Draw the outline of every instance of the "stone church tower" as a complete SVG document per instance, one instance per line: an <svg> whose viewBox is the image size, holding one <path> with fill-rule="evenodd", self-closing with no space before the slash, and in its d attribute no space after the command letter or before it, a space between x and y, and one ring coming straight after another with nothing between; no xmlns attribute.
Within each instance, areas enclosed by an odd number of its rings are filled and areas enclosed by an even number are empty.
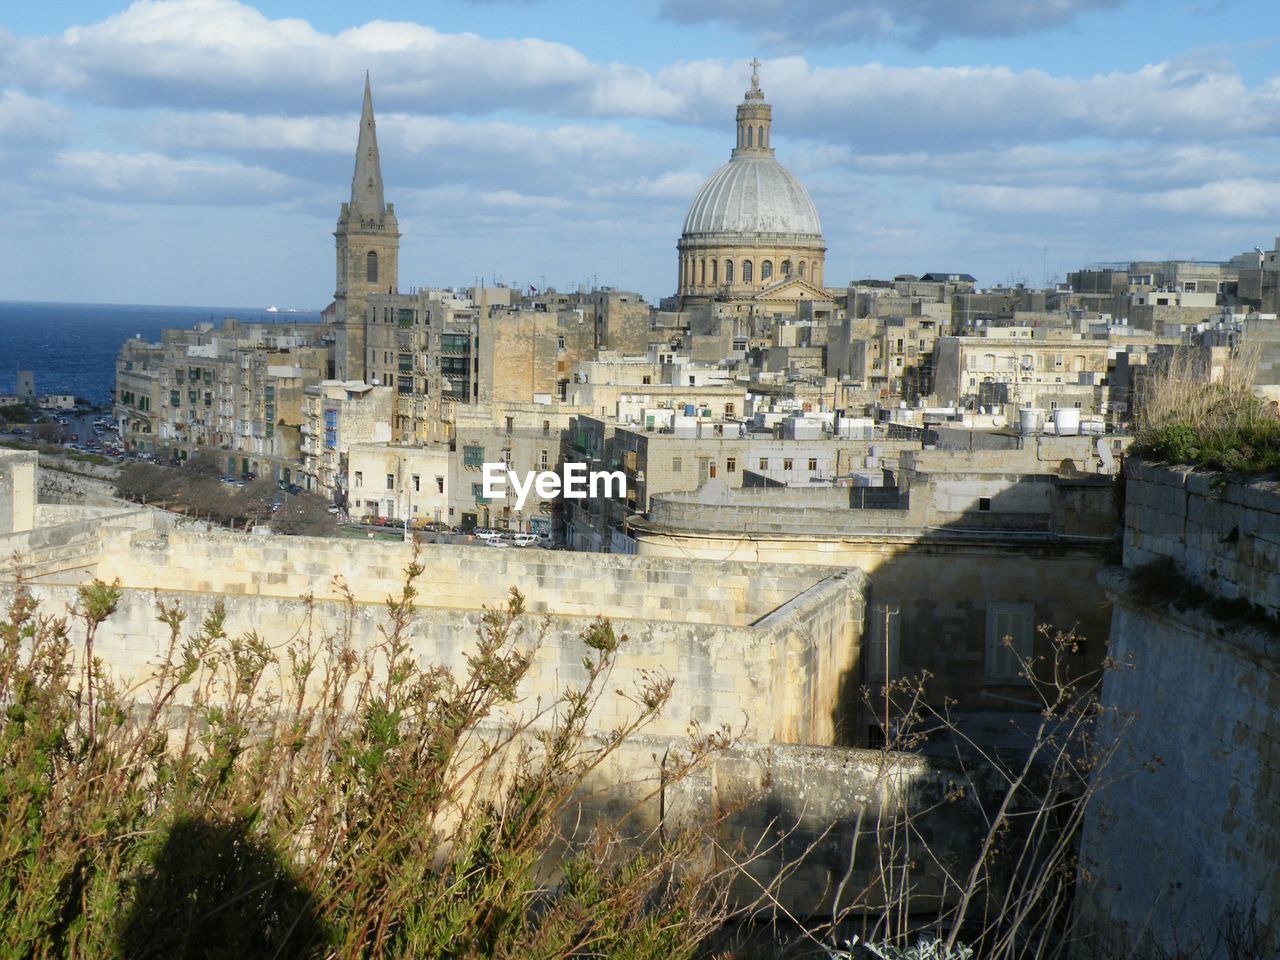
<svg viewBox="0 0 1280 960"><path fill-rule="evenodd" d="M393 205L385 202L369 78L367 74L350 201L342 204L334 235L336 239L336 284L335 301L337 332L335 366L337 379L363 380L366 372L365 340L366 298L371 293L397 292L399 232Z"/></svg>

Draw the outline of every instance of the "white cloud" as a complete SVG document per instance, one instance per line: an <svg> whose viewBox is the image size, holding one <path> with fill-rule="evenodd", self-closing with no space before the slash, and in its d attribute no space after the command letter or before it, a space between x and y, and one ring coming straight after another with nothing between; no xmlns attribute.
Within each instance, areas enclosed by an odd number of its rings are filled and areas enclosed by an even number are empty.
<svg viewBox="0 0 1280 960"><path fill-rule="evenodd" d="M1100 208L1102 199L1099 191L1072 187L1023 187L971 185L944 188L939 197L939 207L945 210L976 211L988 214L1027 215L1059 215L1075 218L1096 212Z"/></svg>
<svg viewBox="0 0 1280 960"><path fill-rule="evenodd" d="M690 23L717 21L753 34L766 42L791 47L803 47L886 40L900 41L919 46L929 46L948 36L990 38L1022 35L1060 27L1091 11L1118 7L1124 0L970 0L962 3L955 0L663 0L661 10L668 19Z"/></svg>
<svg viewBox="0 0 1280 960"><path fill-rule="evenodd" d="M127 9L96 24L74 27L58 37L15 38L0 55L0 64L27 88L62 91L93 102L125 107L213 107L303 114L356 96L365 70L372 68L378 95L385 104L411 105L416 111L473 113L518 106L535 113L590 115L675 115L679 100L653 82L645 70L618 64L596 64L570 46L534 38L490 39L470 33L447 34L420 23L374 20L329 36L301 19L271 19L239 0L136 0Z"/></svg>
<svg viewBox="0 0 1280 960"><path fill-rule="evenodd" d="M64 139L70 116L65 109L49 101L28 95L18 90L4 90L0 95L0 147L59 142Z"/></svg>
<svg viewBox="0 0 1280 960"><path fill-rule="evenodd" d="M1277 192L1275 181L1265 181L1257 179L1227 179L1207 182L1194 187L1165 191L1149 195L1143 199L1143 205L1150 209L1209 219L1257 221L1274 221L1280 217L1280 196Z"/></svg>
<svg viewBox="0 0 1280 960"><path fill-rule="evenodd" d="M118 196L141 202L216 204L255 204L279 194L290 182L289 178L269 170L230 163L220 163L191 159L176 159L153 153L124 154L101 151L66 151L55 155L51 169L41 177L45 182L77 192Z"/></svg>

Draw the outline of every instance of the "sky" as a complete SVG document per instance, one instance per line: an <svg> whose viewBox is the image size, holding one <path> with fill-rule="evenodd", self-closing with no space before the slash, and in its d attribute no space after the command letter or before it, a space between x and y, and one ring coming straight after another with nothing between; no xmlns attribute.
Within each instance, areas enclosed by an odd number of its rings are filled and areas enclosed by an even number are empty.
<svg viewBox="0 0 1280 960"><path fill-rule="evenodd" d="M637 290L653 302L675 291L677 242L689 201L733 147L735 111L759 57L761 85L773 108L775 156L807 186L821 216L827 248L826 283L931 271L972 272L981 284L1052 282L1089 263L1134 259L1226 259L1280 236L1280 19L1271 0L719 0L368 0L364 2L242 0L67 0L0 6L0 299L321 308L333 298L335 217L349 193L365 71L371 76L386 194L400 218L400 289L493 282L570 289L586 284Z"/></svg>

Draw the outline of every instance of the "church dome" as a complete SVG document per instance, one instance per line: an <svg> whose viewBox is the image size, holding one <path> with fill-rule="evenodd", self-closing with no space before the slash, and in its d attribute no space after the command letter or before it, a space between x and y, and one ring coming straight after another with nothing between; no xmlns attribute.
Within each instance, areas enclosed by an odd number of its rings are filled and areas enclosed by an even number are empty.
<svg viewBox="0 0 1280 960"><path fill-rule="evenodd" d="M808 192L796 178L770 155L748 155L744 152L720 167L707 181L693 199L684 223L683 234L687 237L712 234L777 234L821 237L821 226L816 208Z"/></svg>
<svg viewBox="0 0 1280 960"><path fill-rule="evenodd" d="M728 162L716 170L692 199L678 244L678 296L681 306L721 298L748 298L771 290L782 281L792 299L799 288L789 281L800 281L811 289L822 287L825 252L818 212L808 192L798 180L775 159L771 142L772 110L759 86L758 61L752 60L751 87L737 108L736 140Z"/></svg>

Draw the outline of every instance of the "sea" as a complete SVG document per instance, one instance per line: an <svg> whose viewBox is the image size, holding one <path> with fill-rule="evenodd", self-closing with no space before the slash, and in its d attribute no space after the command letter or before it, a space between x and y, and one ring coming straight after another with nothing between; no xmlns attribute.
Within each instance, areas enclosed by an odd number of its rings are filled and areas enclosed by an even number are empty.
<svg viewBox="0 0 1280 960"><path fill-rule="evenodd" d="M123 342L136 336L155 343L165 328L190 328L199 323L211 321L216 324L229 317L245 322L278 323L320 322L319 310L281 310L276 312L263 308L135 305L0 301L0 395L15 394L17 370L33 370L35 394L72 394L98 406L108 406L113 399L116 357Z"/></svg>

